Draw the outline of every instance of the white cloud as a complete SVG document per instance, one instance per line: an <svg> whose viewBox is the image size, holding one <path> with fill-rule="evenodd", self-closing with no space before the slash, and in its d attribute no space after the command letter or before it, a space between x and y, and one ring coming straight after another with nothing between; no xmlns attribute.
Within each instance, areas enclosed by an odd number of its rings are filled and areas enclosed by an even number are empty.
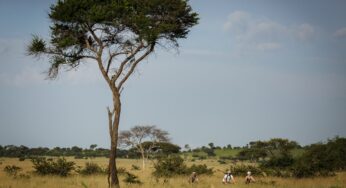
<svg viewBox="0 0 346 188"><path fill-rule="evenodd" d="M346 37L346 27L345 27L338 29L334 34L335 37Z"/></svg>
<svg viewBox="0 0 346 188"><path fill-rule="evenodd" d="M247 22L250 18L250 14L246 13L248 12L240 11L236 11L232 13L228 16L228 20L224 25L224 29L229 30L234 30L238 32L242 32L247 29Z"/></svg>
<svg viewBox="0 0 346 188"><path fill-rule="evenodd" d="M224 25L224 29L230 32L236 41L235 45L238 50L273 50L278 49L284 46L284 43L288 40L292 39L300 41L305 41L313 37L315 33L315 30L313 26L307 23L305 23L298 25L285 25L272 20L267 18L254 16L247 12L243 11L235 11L228 16L227 20Z"/></svg>
<svg viewBox="0 0 346 188"><path fill-rule="evenodd" d="M309 24L303 23L305 24L302 24L292 28L293 33L294 31L294 37L295 35L298 39L302 40L306 40L312 37L313 36L315 31L314 30L313 26L312 26Z"/></svg>

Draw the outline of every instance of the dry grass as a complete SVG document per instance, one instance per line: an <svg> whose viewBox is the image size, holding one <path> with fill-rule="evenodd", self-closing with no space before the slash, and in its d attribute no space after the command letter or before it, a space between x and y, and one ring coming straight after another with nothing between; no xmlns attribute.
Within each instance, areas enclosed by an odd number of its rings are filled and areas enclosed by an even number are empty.
<svg viewBox="0 0 346 188"><path fill-rule="evenodd" d="M289 179L269 177L261 178L256 178L257 183L250 185L244 184L243 177L235 177L237 181L235 185L224 185L220 183L223 175L222 171L224 171L229 165L220 165L214 160L195 161L194 164L207 164L208 166L218 170L211 176L201 176L199 183L191 185L192 184L187 183L187 177L178 177L170 179L169 181L164 184L162 179L158 181L150 175L153 169L151 164L144 170L131 170L132 163L138 166L141 166L141 160L133 160L121 159L117 161L119 167L123 167L135 174L139 176L140 180L145 183L142 185L129 185L122 182L122 178L120 176L122 187L137 188L137 187L146 188L181 188L188 187L211 188L227 187L248 188L265 188L269 187L288 188L346 188L346 173L339 173L336 177L321 178L299 179L287 178ZM4 158L0 158L0 184L0 188L72 188L103 188L107 186L106 176L101 175L95 176L82 176L75 174L66 178L51 176L36 176L31 173L33 170L32 163L28 160L21 162L16 159ZM24 172L30 174L31 178L28 179L20 178L15 179L6 175L2 169L7 165L15 165L23 168ZM74 160L78 166L84 166L85 162L90 161L95 162L105 168L108 162L106 158L84 159L78 159L68 158L68 160ZM192 164L192 162L188 162L188 164Z"/></svg>

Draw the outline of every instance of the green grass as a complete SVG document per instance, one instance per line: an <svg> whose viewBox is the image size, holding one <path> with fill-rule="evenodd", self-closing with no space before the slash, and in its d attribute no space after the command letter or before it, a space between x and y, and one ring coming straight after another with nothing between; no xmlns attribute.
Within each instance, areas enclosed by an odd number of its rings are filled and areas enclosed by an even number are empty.
<svg viewBox="0 0 346 188"><path fill-rule="evenodd" d="M214 151L217 157L222 157L220 156L227 157L236 157L237 154L241 151L243 150L241 149L217 149Z"/></svg>

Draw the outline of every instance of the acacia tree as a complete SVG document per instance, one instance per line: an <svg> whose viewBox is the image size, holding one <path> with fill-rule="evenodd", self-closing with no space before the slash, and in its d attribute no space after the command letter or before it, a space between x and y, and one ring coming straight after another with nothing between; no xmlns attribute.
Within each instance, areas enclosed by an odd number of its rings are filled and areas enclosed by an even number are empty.
<svg viewBox="0 0 346 188"><path fill-rule="evenodd" d="M129 146L136 149L141 155L142 159L142 164L143 170L145 167L145 161L148 159L150 151L151 151L156 147L158 146L158 143L163 142L169 142L168 133L168 132L160 129L155 126L135 126L129 130L123 131L120 132L119 137L119 144L122 145Z"/></svg>
<svg viewBox="0 0 346 188"><path fill-rule="evenodd" d="M186 38L190 28L198 23L198 16L188 4L187 0L59 0L50 7L49 17L52 23L50 28L51 34L49 43L35 35L28 47L28 54L38 57L42 55L47 55L50 60L50 67L47 74L49 78L56 78L60 70L64 68L68 70L72 68L78 68L82 62L96 62L104 79L111 90L113 102L112 106L107 108L109 129L111 144L109 163L109 172L108 181L111 186L116 187L120 187L116 168L116 153L118 137L118 132L121 110L121 103L120 96L125 83L135 70L139 63L150 55L155 50L156 46L161 45L171 47L178 47L178 39ZM84 61L88 59L93 61Z"/></svg>

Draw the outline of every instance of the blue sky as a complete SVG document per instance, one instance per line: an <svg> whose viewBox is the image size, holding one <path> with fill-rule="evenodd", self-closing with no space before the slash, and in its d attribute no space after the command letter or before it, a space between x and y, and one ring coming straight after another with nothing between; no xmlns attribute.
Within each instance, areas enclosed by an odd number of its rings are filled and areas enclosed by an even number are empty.
<svg viewBox="0 0 346 188"><path fill-rule="evenodd" d="M148 59L144 61L128 82L122 95L123 109L120 129L124 130L136 125L152 124L169 131L173 142L180 145L189 144L194 147L204 145L213 142L217 145L244 145L250 141L281 137L295 140L304 145L332 138L336 135L346 136L346 1L337 0L325 1L280 1L220 0L214 1L190 0L193 9L200 14L200 24L193 28L187 39L180 41L179 51L159 49ZM0 104L0 145L11 144L33 146L71 146L76 145L84 147L94 144L104 147L109 146L106 107L112 103L110 93L97 68L94 63L86 63L77 70L62 73L57 80L49 81L44 79L48 61L43 58L39 60L26 56L24 48L34 33L49 39L49 20L47 14L52 1L0 0Z"/></svg>

